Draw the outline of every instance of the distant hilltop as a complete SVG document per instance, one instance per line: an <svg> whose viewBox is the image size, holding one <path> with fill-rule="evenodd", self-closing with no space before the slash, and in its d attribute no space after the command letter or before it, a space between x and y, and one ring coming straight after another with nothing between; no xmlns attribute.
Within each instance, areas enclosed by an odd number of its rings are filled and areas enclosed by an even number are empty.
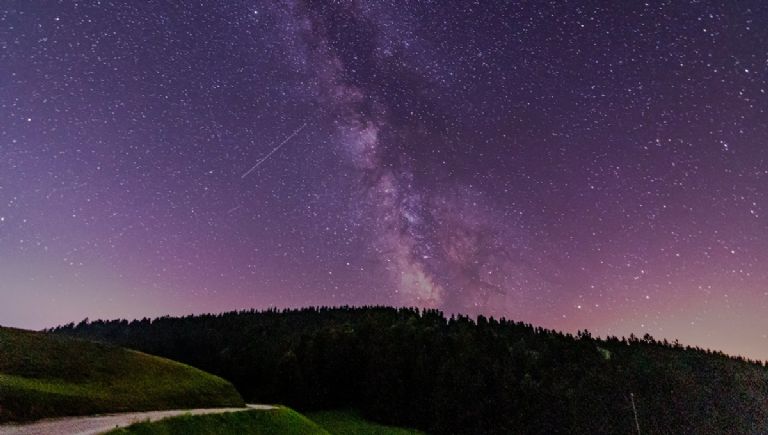
<svg viewBox="0 0 768 435"><path fill-rule="evenodd" d="M304 410L353 407L368 418L385 423L417 428L436 434L581 433L636 433L638 425L643 433L768 433L767 383L768 371L760 362L654 339L650 336L597 339L585 330L574 336L523 323L483 317L445 316L440 311L385 307L337 308L249 311L128 321L122 320L84 322L53 328L54 333L104 341L181 361L230 380L248 401L285 404Z"/></svg>

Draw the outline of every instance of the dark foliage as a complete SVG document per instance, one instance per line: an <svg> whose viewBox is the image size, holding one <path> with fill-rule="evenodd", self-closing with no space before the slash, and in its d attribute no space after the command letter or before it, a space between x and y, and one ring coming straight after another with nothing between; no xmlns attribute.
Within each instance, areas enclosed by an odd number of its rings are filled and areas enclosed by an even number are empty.
<svg viewBox="0 0 768 435"><path fill-rule="evenodd" d="M768 371L760 363L674 343L658 342L651 337L594 339L586 330L574 336L505 320L461 317L446 318L439 311L378 307L342 308L256 311L135 321L94 321L55 328L54 332L106 341L185 362L231 380L249 402L282 403L304 410L356 408L367 418L389 424L418 428L437 434L480 434L637 433L630 397L633 393L642 434L731 434L768 433Z"/></svg>

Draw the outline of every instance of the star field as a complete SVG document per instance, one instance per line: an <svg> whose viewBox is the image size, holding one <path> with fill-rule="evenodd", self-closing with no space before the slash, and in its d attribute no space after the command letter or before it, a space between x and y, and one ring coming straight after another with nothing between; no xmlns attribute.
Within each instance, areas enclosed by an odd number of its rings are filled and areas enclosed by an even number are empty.
<svg viewBox="0 0 768 435"><path fill-rule="evenodd" d="M599 335L642 333L762 359L768 358L768 112L768 7L762 1L638 2L620 5L599 1L530 2L452 1L267 1L149 2L4 0L0 11L0 324L39 328L89 317L137 317L277 306L389 304L439 308L448 312L501 316L568 331L587 328Z"/></svg>

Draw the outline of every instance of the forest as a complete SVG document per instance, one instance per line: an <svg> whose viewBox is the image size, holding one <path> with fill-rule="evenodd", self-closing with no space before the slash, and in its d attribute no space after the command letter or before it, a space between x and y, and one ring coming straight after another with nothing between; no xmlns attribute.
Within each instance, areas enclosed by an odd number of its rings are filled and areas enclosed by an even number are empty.
<svg viewBox="0 0 768 435"><path fill-rule="evenodd" d="M768 433L768 369L760 362L650 337L594 337L586 330L573 335L505 319L444 315L441 311L383 307L339 307L290 310L243 311L215 314L135 320L85 321L52 328L52 332L114 344L181 361L230 380L248 402L285 404L301 411L347 408L377 422L420 429L433 434L554 434L635 433L652 434Z"/></svg>

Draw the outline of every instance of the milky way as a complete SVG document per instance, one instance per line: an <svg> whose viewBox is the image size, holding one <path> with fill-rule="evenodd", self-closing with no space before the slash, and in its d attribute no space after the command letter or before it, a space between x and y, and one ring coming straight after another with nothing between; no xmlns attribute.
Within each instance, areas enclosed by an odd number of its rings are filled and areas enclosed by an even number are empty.
<svg viewBox="0 0 768 435"><path fill-rule="evenodd" d="M648 334L768 359L768 82L768 8L762 1L636 2L617 7L611 2L397 1L30 2L5 0L0 11L0 324L39 328L89 317L136 317L249 308L379 304L438 308L449 313L488 314L570 331L587 328L600 335Z"/></svg>

